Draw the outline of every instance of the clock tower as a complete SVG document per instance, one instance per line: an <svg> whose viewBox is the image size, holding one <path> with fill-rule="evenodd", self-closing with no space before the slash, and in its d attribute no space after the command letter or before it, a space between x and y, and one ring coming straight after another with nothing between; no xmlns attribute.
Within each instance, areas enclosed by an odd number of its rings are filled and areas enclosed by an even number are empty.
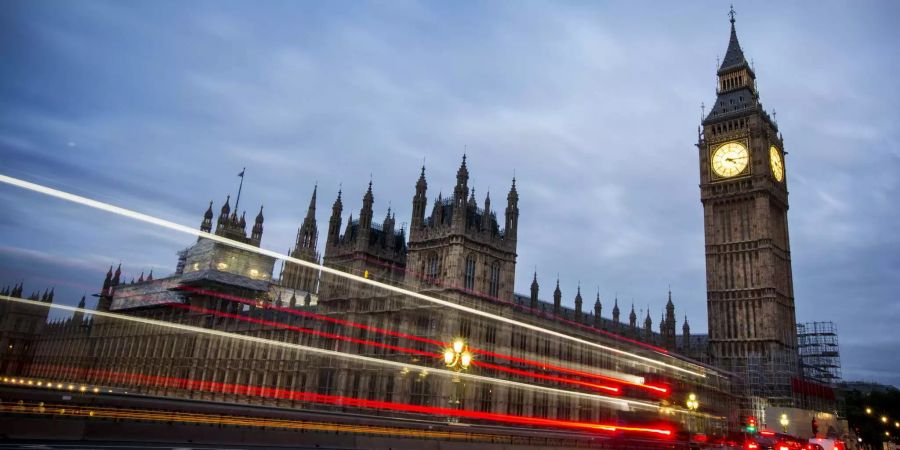
<svg viewBox="0 0 900 450"><path fill-rule="evenodd" d="M747 63L737 37L732 9L730 39L725 57L718 70L717 98L708 115L703 119L698 139L701 199L704 211L704 220L710 353L717 365L735 372L746 381L747 395L771 405L789 404L791 397L791 379L797 372L796 326L787 217L788 196L783 143L777 125L760 103L754 69Z"/></svg>

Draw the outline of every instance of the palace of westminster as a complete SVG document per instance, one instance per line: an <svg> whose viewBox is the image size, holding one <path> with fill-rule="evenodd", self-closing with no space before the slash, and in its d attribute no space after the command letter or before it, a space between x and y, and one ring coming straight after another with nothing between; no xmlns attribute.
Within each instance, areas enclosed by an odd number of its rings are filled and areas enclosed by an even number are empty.
<svg viewBox="0 0 900 450"><path fill-rule="evenodd" d="M174 275L123 281L120 267L106 272L96 309L101 311L194 326L411 365L444 368L441 344L461 337L474 350L470 373L516 383L473 382L301 350L170 330L78 311L69 319L47 323L47 310L0 301L0 373L126 386L143 394L279 406L354 410L353 404L321 405L304 398L250 395L245 386L420 405L442 406L513 415L587 421L614 418L639 421L657 417L661 408L642 412L640 405L651 404L678 408L687 393L698 394L704 414L693 426L712 431L729 429L746 414L761 415L766 406L826 407L828 398L802 377L797 362L797 341L787 220L788 196L782 139L777 126L760 104L754 73L739 46L732 15L730 43L720 67L716 103L701 123L697 144L706 256L709 335L691 335L686 316L678 328L671 291L656 332L649 311L641 319L632 306L626 321L621 320L618 300L605 304L576 290L573 309L564 305L558 279L549 302L542 299L536 273L527 296L514 293L520 212L515 178L502 205L493 205L489 195L479 202L470 186L466 156L462 157L451 196L430 199L424 166L415 184L408 230L398 226L390 208L382 220L376 219L371 181L357 214L345 212L339 191L328 216L323 250L318 247L317 192L315 188L289 256L507 319L503 321L430 302L305 265L285 262L278 274L275 258L203 237L181 252ZM199 230L256 247L262 243L264 224L262 207L251 226L228 198L215 215L212 201L202 218ZM635 400L637 406L624 407L603 397L561 395L549 389L586 389L585 377L561 378L548 375L543 364L575 374L593 372L641 380L621 386L618 396ZM531 324L556 333L543 335L514 324ZM3 296L23 297L22 286L4 289ZM664 398L645 388L667 385ZM52 292L31 298L52 303ZM549 388L543 391L521 388L525 383ZM560 334L576 337L575 341L553 337Z"/></svg>

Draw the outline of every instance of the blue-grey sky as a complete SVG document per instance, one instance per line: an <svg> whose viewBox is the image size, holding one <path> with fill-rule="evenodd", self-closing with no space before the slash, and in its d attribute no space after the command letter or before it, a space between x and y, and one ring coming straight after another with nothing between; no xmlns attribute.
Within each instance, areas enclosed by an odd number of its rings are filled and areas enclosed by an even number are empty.
<svg viewBox="0 0 900 450"><path fill-rule="evenodd" d="M470 177L481 202L488 189L500 205L516 173L521 211L516 289L525 293L535 266L546 298L559 274L565 300L571 305L578 282L589 299L599 287L606 317L617 294L621 308L649 309L656 324L670 284L679 318L687 314L694 331L706 330L703 240L696 143L701 103L714 101L716 60L726 49L729 27L725 2L571 2L505 1L479 2L280 2L118 1L4 1L0 18L0 172L121 205L186 224L197 225L210 199L216 207L237 190L237 172L248 167L241 204L252 217L261 203L267 205L263 247L285 252L291 245L315 182L319 184L318 226L323 230L339 184L343 183L345 214L358 211L370 173L374 181L376 219L384 216L389 202L401 222L409 222L414 185L424 158L431 198L450 191L463 149L468 148ZM791 207L789 215L798 321L834 320L839 328L845 377L900 384L900 248L898 198L900 194L900 47L900 4L893 2L737 2L737 29L745 54L754 61L763 105L776 116L785 140ZM128 279L152 268L157 277L174 271L176 251L192 243L190 238L0 185L0 285L24 279L27 289L55 285L60 301L70 303L97 290L108 265L122 261Z"/></svg>

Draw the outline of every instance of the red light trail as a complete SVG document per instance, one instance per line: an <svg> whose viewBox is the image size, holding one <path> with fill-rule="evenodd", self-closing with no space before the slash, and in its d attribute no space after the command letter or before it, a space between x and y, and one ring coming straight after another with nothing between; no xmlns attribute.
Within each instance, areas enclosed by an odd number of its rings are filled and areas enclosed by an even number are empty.
<svg viewBox="0 0 900 450"><path fill-rule="evenodd" d="M582 422L476 411L365 399L276 388L259 387L247 385L181 378L146 375L134 373L118 372L96 369L79 369L61 368L63 372L79 370L86 374L108 379L114 382L138 383L155 387L171 387L189 390L201 390L211 392L232 392L245 395L273 398L367 409L373 409L493 421L501 423L604 432L627 432L647 434L658 437L669 437L674 434L671 429L659 427ZM50 365L34 365L33 367L58 367Z"/></svg>
<svg viewBox="0 0 900 450"><path fill-rule="evenodd" d="M285 324L278 322L248 317L236 314L223 312L190 305L175 303L165 305L172 307L200 313L230 318L246 322L269 326L312 335L349 342L393 350L400 352L439 359L443 358L442 354L429 352L366 340ZM620 388L613 386L609 386L572 379L542 374L510 368L485 362L473 361L473 364L513 374L539 379L560 382L609 392L615 394L620 393Z"/></svg>
<svg viewBox="0 0 900 450"><path fill-rule="evenodd" d="M253 306L271 309L303 317L326 321L342 325L425 343L431 344L443 348L448 347L450 343L394 331L339 319L306 311L302 311L265 303L261 304L257 301L246 298L188 286L180 286L179 289L204 295L225 299ZM662 386L633 382L625 379L591 373L563 367L543 362L493 352L470 347L471 352L537 367L545 370L549 369L564 373L600 380L624 384L664 395L669 393L669 388ZM620 392L619 388L588 383L562 378L586 386L594 387L616 393ZM536 375L534 372L526 372ZM505 370L501 368L497 370Z"/></svg>

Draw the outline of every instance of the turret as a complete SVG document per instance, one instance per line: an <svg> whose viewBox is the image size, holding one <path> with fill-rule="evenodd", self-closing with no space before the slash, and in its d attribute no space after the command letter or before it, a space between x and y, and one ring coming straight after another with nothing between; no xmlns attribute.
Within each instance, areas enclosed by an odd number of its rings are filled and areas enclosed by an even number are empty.
<svg viewBox="0 0 900 450"><path fill-rule="evenodd" d="M505 239L515 241L517 238L517 227L519 214L518 203L518 194L516 188L516 181L513 177L512 185L507 198L508 199L508 203L505 214L506 225L505 226Z"/></svg>
<svg viewBox="0 0 900 450"><path fill-rule="evenodd" d="M613 310L612 313L613 321L618 325L620 322L620 310L617 303L617 297L615 297Z"/></svg>
<svg viewBox="0 0 900 450"><path fill-rule="evenodd" d="M118 286L121 282L121 262L117 267L113 276L113 278L111 284L112 287Z"/></svg>
<svg viewBox="0 0 900 450"><path fill-rule="evenodd" d="M491 230L491 217L492 217L490 209L491 205L490 197L490 193L488 191L484 202L484 210L481 219L481 229L489 231Z"/></svg>
<svg viewBox="0 0 900 450"><path fill-rule="evenodd" d="M256 246L260 245L263 232L263 224L264 220L263 211L263 206L261 206L258 214L255 219L255 223L251 235L251 244Z"/></svg>
<svg viewBox="0 0 900 450"><path fill-rule="evenodd" d="M363 204L359 218L359 231L361 239L364 233L367 233L371 226L372 222L374 197L372 191L372 182L370 181L366 192L363 198Z"/></svg>
<svg viewBox="0 0 900 450"><path fill-rule="evenodd" d="M538 300L539 286L538 282L536 278L536 272L535 270L533 280L531 284L530 309L536 309L538 306Z"/></svg>
<svg viewBox="0 0 900 450"><path fill-rule="evenodd" d="M463 155L462 162L457 173L457 182L454 191L453 201L454 203L454 213L452 219L453 228L458 232L464 231L466 221L467 199L469 192L467 184L469 176L466 164L466 155Z"/></svg>
<svg viewBox="0 0 900 450"><path fill-rule="evenodd" d="M391 211L391 207L389 207L385 218L382 224L382 230L384 231L385 239L386 239L385 244L388 248L393 248L394 244L394 239L387 238L394 235L395 222L394 215Z"/></svg>
<svg viewBox="0 0 900 450"><path fill-rule="evenodd" d="M289 254L294 257L309 256L315 254L316 245L318 236L315 215L316 211L317 185L312 194L306 215L298 230L294 247Z"/></svg>
<svg viewBox="0 0 900 450"><path fill-rule="evenodd" d="M629 324L631 329L634 330L637 328L637 316L635 312L634 306L633 302L631 306L631 311L629 317Z"/></svg>
<svg viewBox="0 0 900 450"><path fill-rule="evenodd" d="M665 320L667 323L671 323L673 326L674 331L675 316L674 318L674 304L672 300L672 294L670 289L668 292L668 300L666 305Z"/></svg>
<svg viewBox="0 0 900 450"><path fill-rule="evenodd" d="M425 168L423 164L420 176L416 184L415 194L413 200L411 225L410 230L411 234L423 227L425 211L427 200L426 196L427 184L425 176Z"/></svg>
<svg viewBox="0 0 900 450"><path fill-rule="evenodd" d="M577 293L575 299L575 321L579 322L581 321L582 313L583 300L580 291L580 283L577 289Z"/></svg>
<svg viewBox="0 0 900 450"><path fill-rule="evenodd" d="M645 337L648 338L652 335L652 320L650 316L650 311L648 306L647 314L644 323L644 329Z"/></svg>
<svg viewBox="0 0 900 450"><path fill-rule="evenodd" d="M201 231L206 232L211 232L212 226L213 213L212 209L213 201L210 201L209 206L204 215L200 228Z"/></svg>
<svg viewBox="0 0 900 450"><path fill-rule="evenodd" d="M217 233L223 228L227 226L229 218L230 210L230 195L226 196L226 201L221 208L219 217L217 223L216 231Z"/></svg>
<svg viewBox="0 0 900 450"><path fill-rule="evenodd" d="M342 209L341 191L339 189L338 195L332 207L332 214L329 220L329 226L327 238L327 244L337 244L340 237L340 232Z"/></svg>
<svg viewBox="0 0 900 450"><path fill-rule="evenodd" d="M78 310L73 313L73 321L76 326L80 326L83 322L84 318L84 313L83 311L85 307L86 303L86 297L82 296L77 306Z"/></svg>
<svg viewBox="0 0 900 450"><path fill-rule="evenodd" d="M594 307L594 328L601 328L601 321L602 305L601 303L599 289L598 290L597 295Z"/></svg>
<svg viewBox="0 0 900 450"><path fill-rule="evenodd" d="M554 301L554 315L559 315L561 311L561 292L559 283L559 279L558 277L555 290L553 295Z"/></svg>

